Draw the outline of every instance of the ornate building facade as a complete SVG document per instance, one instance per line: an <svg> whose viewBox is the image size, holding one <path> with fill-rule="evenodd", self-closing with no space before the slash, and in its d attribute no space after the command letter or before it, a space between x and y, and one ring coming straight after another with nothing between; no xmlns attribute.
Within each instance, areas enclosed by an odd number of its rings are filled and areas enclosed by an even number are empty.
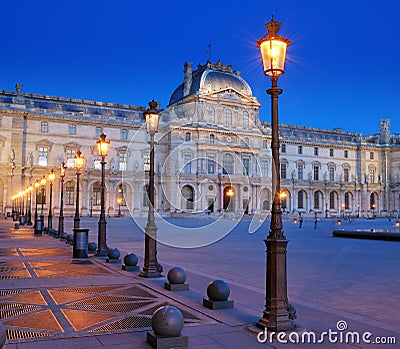
<svg viewBox="0 0 400 349"><path fill-rule="evenodd" d="M169 104L162 112L155 153L156 187L156 209L163 214L178 212L222 214L227 211L239 214L269 213L271 204L271 135L270 124L259 120L259 104L247 82L229 66L208 62L194 69L188 62L184 66L183 83L172 93ZM73 166L73 158L79 149L85 157L86 162L81 178L80 206L82 215L98 215L100 208L101 176L100 158L97 154L96 142L103 131L111 142L106 167L106 212L113 217L120 209L124 214L138 215L146 213L149 205L147 194L149 155L148 137L142 115L146 107L124 105L22 93L22 85L17 84L14 92L0 91L0 211L5 214L12 209L12 195L58 167L64 161L68 167L65 181L64 214L72 216L75 209L76 172ZM283 209L288 214L318 215L323 217L387 215L396 215L400 210L400 136L390 132L390 120L381 120L380 133L367 136L356 133L344 132L340 129L328 130L280 124L281 150L281 186L286 195L282 200ZM58 215L60 194L59 180L53 187L54 215Z"/></svg>

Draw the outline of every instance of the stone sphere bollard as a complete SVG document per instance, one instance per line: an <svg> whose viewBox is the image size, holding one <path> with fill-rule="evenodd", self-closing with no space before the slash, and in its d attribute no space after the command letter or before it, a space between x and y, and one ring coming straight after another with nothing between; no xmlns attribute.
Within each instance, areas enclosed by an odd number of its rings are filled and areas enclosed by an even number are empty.
<svg viewBox="0 0 400 349"><path fill-rule="evenodd" d="M183 316L180 310L173 306L162 306L155 311L152 316L152 328L155 334L160 336L167 337L176 337L180 336L182 330L184 325L184 321Z"/></svg>
<svg viewBox="0 0 400 349"><path fill-rule="evenodd" d="M92 241L88 243L88 250L91 251L95 251L97 248L97 243L93 241Z"/></svg>
<svg viewBox="0 0 400 349"><path fill-rule="evenodd" d="M228 298L230 293L230 289L228 285L225 281L221 280L215 280L211 282L210 282L207 287L207 294L210 300L217 301L226 301Z"/></svg>
<svg viewBox="0 0 400 349"><path fill-rule="evenodd" d="M184 284L186 279L186 273L184 269L180 267L176 266L172 268L169 271L167 275L168 281L172 284Z"/></svg>
<svg viewBox="0 0 400 349"><path fill-rule="evenodd" d="M64 232L61 233L61 238L65 240L67 239L68 235L68 233Z"/></svg>
<svg viewBox="0 0 400 349"><path fill-rule="evenodd" d="M124 258L124 264L127 266L136 266L138 262L138 258L136 254L134 253L128 253Z"/></svg>
<svg viewBox="0 0 400 349"><path fill-rule="evenodd" d="M120 252L118 248L110 248L108 251L108 258L113 259L119 259L120 257Z"/></svg>
<svg viewBox="0 0 400 349"><path fill-rule="evenodd" d="M6 342L7 336L6 330L4 326L0 322L0 348L2 348Z"/></svg>

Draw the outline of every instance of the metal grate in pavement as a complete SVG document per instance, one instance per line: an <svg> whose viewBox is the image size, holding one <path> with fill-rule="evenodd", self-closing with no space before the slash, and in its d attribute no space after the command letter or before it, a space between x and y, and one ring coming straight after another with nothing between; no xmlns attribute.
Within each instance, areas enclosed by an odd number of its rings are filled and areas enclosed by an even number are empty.
<svg viewBox="0 0 400 349"><path fill-rule="evenodd" d="M40 307L36 306L27 306L23 308L11 308L3 310L0 310L0 319L5 319L17 316L40 309Z"/></svg>
<svg viewBox="0 0 400 349"><path fill-rule="evenodd" d="M137 316L130 316L123 319L121 319L88 331L89 332L97 332L112 331L129 329L136 328L142 328L151 327L151 317Z"/></svg>
<svg viewBox="0 0 400 349"><path fill-rule="evenodd" d="M14 340L23 339L36 338L53 336L54 334L43 332L25 331L17 329L7 329L6 331L8 340Z"/></svg>
<svg viewBox="0 0 400 349"><path fill-rule="evenodd" d="M69 256L71 255L71 251L67 249L63 248L59 248L53 247L55 248L19 248L19 249L25 257L26 256L53 256L57 257L62 256Z"/></svg>
<svg viewBox="0 0 400 349"><path fill-rule="evenodd" d="M96 304L113 303L126 302L130 302L135 301L135 300L129 297L121 297L110 295L99 295L101 296L97 296L70 304L70 306L76 306L88 304Z"/></svg>
<svg viewBox="0 0 400 349"><path fill-rule="evenodd" d="M125 313L130 312L134 310L139 309L155 302L151 301L144 301L140 302L139 300L139 302L108 304L78 304L76 303L68 305L68 307L72 307L85 310L95 310L112 312Z"/></svg>
<svg viewBox="0 0 400 349"><path fill-rule="evenodd" d="M14 248L1 248L0 251L0 257L5 257L18 256L18 253L16 249Z"/></svg>
<svg viewBox="0 0 400 349"><path fill-rule="evenodd" d="M99 293L110 292L124 287L124 285L120 285L116 286L95 286L75 287L61 287L54 290L63 291L73 292L86 293Z"/></svg>

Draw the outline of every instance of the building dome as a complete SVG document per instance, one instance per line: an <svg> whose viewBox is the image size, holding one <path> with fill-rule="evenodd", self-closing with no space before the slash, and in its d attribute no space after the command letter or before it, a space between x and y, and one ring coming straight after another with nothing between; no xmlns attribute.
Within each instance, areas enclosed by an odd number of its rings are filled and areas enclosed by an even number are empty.
<svg viewBox="0 0 400 349"><path fill-rule="evenodd" d="M173 93L168 104L171 105L186 97L198 93L205 93L216 92L224 90L232 89L251 98L252 96L252 92L250 87L246 81L242 78L238 72L232 70L232 65L225 66L218 62L214 64L208 61L205 65L199 65L196 70L192 71L192 65L189 63L185 63L184 76L184 83L178 86L178 87Z"/></svg>

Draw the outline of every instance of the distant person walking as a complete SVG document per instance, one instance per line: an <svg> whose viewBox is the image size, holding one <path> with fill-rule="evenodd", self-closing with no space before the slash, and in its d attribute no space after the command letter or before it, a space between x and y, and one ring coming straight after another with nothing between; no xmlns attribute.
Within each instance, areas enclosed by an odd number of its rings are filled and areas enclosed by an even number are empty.
<svg viewBox="0 0 400 349"><path fill-rule="evenodd" d="M317 224L319 219L318 218L317 213L315 213L314 222L314 229L317 229Z"/></svg>
<svg viewBox="0 0 400 349"><path fill-rule="evenodd" d="M303 221L303 217L301 213L300 212L299 219L299 229L303 228L302 227Z"/></svg>

